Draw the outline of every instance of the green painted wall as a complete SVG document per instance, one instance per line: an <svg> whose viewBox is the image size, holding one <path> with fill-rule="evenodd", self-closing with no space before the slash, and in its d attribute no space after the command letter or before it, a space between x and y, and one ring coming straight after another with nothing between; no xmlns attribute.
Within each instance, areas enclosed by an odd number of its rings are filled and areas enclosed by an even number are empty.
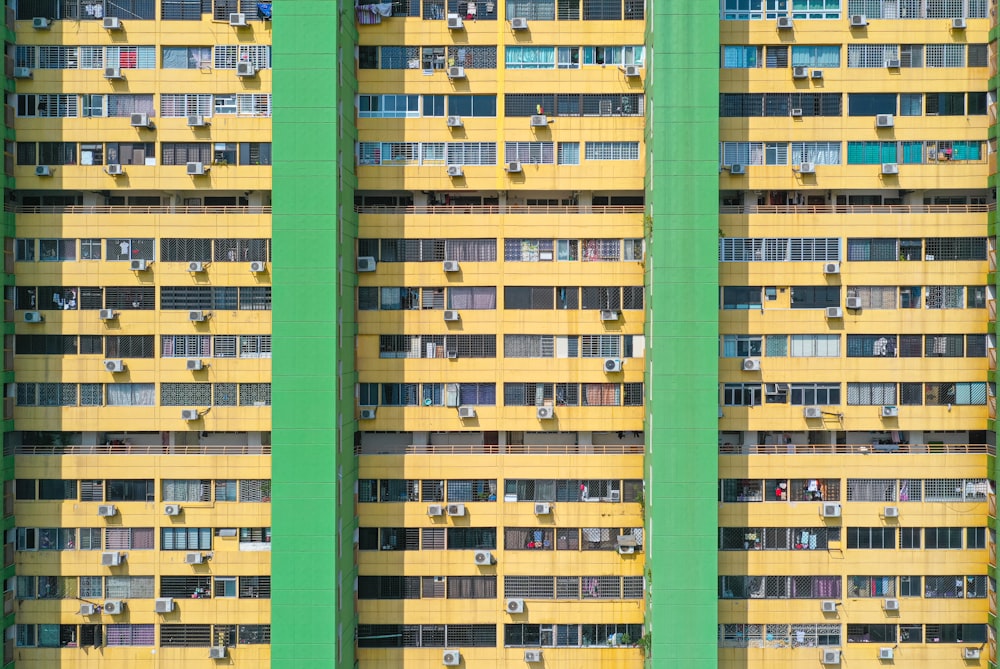
<svg viewBox="0 0 1000 669"><path fill-rule="evenodd" d="M647 408L646 505L648 588L646 623L652 646L646 663L654 668L717 669L717 546L718 266L718 80L719 24L717 3L656 2L647 4L650 14L647 29L647 246Z"/></svg>
<svg viewBox="0 0 1000 669"><path fill-rule="evenodd" d="M353 124L337 117L344 112L353 120L355 31L352 5L329 1L297 0L276 5L273 27L273 337L272 668L277 669L324 669L354 666L354 611L353 504L355 470L353 450L354 250L356 222L353 212ZM339 266L349 270L340 277Z"/></svg>

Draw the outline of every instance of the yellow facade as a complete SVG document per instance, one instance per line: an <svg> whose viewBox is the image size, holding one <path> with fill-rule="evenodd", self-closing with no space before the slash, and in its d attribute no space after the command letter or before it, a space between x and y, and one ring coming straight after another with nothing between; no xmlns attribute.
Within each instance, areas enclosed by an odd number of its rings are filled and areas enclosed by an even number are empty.
<svg viewBox="0 0 1000 669"><path fill-rule="evenodd" d="M80 110L60 118L14 115L19 99L11 97L8 108L18 143L63 142L76 144L73 160L51 165L48 177L35 175L43 156L13 166L17 190L11 197L18 240L72 239L73 256L58 263L8 247L8 265L19 287L54 287L67 303L70 289L82 301L63 310L8 293L7 308L17 326L7 348L33 346L42 336L72 338L72 354L15 349L14 370L20 393L6 450L15 455L17 536L15 597L16 635L9 636L8 649L19 667L117 667L216 666L208 649L218 647L231 664L270 667L270 293L269 255L270 221L270 61L252 77L237 76L236 65L173 70L164 60L163 47L202 47L217 63L227 48L270 48L270 23L251 18L247 27L233 27L207 13L199 20L121 20L122 30L105 30L100 20L53 20L49 30L34 30L29 16L16 21L17 47L79 47L63 70L32 66L31 78L17 79L17 95L74 95ZM214 155L203 176L189 176L184 163L165 165L164 146L173 143L265 143L267 158L239 162ZM209 303L205 321L192 322L184 305L161 309L162 287L255 289L254 307ZM127 116L84 117L85 96L151 95L150 127L134 127ZM123 79L106 78L100 69L76 69L82 48L136 46L155 58L151 68L121 60ZM146 269L137 270L108 256L110 240L130 240L135 251L146 238L154 240ZM208 95L186 113L204 115L207 124L194 128L182 114L163 116L166 95ZM109 175L113 143L154 145L144 159L121 155L124 175ZM48 402L27 391L31 384L72 384L72 398ZM259 95L256 113L221 108L222 97ZM56 550L31 528L73 528L72 541L65 529ZM208 240L210 251L169 251L171 240ZM151 288L156 307L144 303L110 302L112 295L137 294ZM111 400L117 384L147 384L129 400ZM82 287L100 287L109 303L83 305ZM114 501L136 481L147 492L142 500ZM101 144L103 157L85 165L82 144ZM99 239L100 259L84 259L84 244ZM166 345L164 337L193 342L201 336L185 356L182 343ZM108 359L123 359L124 372L105 371ZM119 554L120 566L102 566L103 555ZM112 615L105 605L123 599L124 612ZM171 612L156 613L157 602L169 596ZM23 314L38 310L42 323L27 323ZM254 336L254 350L240 347L242 335ZM99 318L98 307L115 308L114 318ZM188 551L176 543L201 532ZM181 418L184 408L198 411L197 421ZM111 537L139 546L115 549ZM33 486L51 491L34 498L27 490ZM98 515L107 504L115 505L114 516ZM249 260L264 262L263 271L251 271ZM193 260L205 263L197 272L188 267ZM188 367L188 360L201 360L200 370ZM202 563L186 562L193 553Z"/></svg>

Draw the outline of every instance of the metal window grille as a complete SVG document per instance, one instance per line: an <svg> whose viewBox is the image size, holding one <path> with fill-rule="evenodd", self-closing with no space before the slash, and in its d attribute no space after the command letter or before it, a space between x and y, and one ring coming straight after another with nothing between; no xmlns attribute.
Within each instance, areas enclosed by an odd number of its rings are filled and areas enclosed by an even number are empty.
<svg viewBox="0 0 1000 669"><path fill-rule="evenodd" d="M269 502L271 499L271 479L247 479L239 481L239 502Z"/></svg>
<svg viewBox="0 0 1000 669"><path fill-rule="evenodd" d="M423 528L421 536L421 550L445 550L446 546L445 541L445 528Z"/></svg>
<svg viewBox="0 0 1000 669"><path fill-rule="evenodd" d="M162 491L162 500L169 502L186 502L193 501L204 502L211 501L211 481L206 479L202 480L196 479L163 479L161 483Z"/></svg>
<svg viewBox="0 0 1000 669"><path fill-rule="evenodd" d="M160 390L160 406L211 406L212 387L210 383L161 383Z"/></svg>
<svg viewBox="0 0 1000 669"><path fill-rule="evenodd" d="M237 337L234 335L216 335L211 338L211 355L217 358L237 358ZM203 355L210 355L207 351Z"/></svg>
<svg viewBox="0 0 1000 669"><path fill-rule="evenodd" d="M239 287L239 310L266 311L271 311L271 286L256 286L252 287Z"/></svg>
<svg viewBox="0 0 1000 669"><path fill-rule="evenodd" d="M239 402L240 406L271 406L271 383L239 383Z"/></svg>
<svg viewBox="0 0 1000 669"><path fill-rule="evenodd" d="M864 406L883 405L896 405L896 383L848 383L847 393L848 405L860 405Z"/></svg>
<svg viewBox="0 0 1000 669"><path fill-rule="evenodd" d="M256 69L271 69L271 47L267 45L216 45L214 51L214 68L219 69L236 69L238 62L252 62Z"/></svg>
<svg viewBox="0 0 1000 669"><path fill-rule="evenodd" d="M957 68L965 66L966 44L928 44L925 46L926 52L926 66L929 68Z"/></svg>
<svg viewBox="0 0 1000 669"><path fill-rule="evenodd" d="M585 160L639 160L639 142L595 142L589 141L585 143Z"/></svg>
<svg viewBox="0 0 1000 669"><path fill-rule="evenodd" d="M105 528L105 546L106 550L151 550L154 548L153 543L154 532L153 528Z"/></svg>
<svg viewBox="0 0 1000 669"><path fill-rule="evenodd" d="M719 635L718 644L720 648L763 648L763 640L764 625L737 623L739 624L725 624L719 625Z"/></svg>
<svg viewBox="0 0 1000 669"><path fill-rule="evenodd" d="M898 45L892 44L850 44L848 48L847 64L849 68L885 68L889 60L898 60Z"/></svg>
<svg viewBox="0 0 1000 669"><path fill-rule="evenodd" d="M79 96L75 94L22 94L16 96L17 104L17 116L22 117L57 118L74 118L79 116L78 100ZM44 161L50 163L56 161Z"/></svg>
<svg viewBox="0 0 1000 669"><path fill-rule="evenodd" d="M137 358L153 358L155 354L154 340L152 335L108 335L105 339L105 347L106 355L110 357Z"/></svg>
<svg viewBox="0 0 1000 669"><path fill-rule="evenodd" d="M848 479L847 486L847 501L888 502L896 502L897 484L896 479Z"/></svg>
<svg viewBox="0 0 1000 669"><path fill-rule="evenodd" d="M523 164L555 164L554 142L505 142L505 162L519 162Z"/></svg>
<svg viewBox="0 0 1000 669"><path fill-rule="evenodd" d="M160 576L160 597L195 598L201 599L210 597L211 589L211 576Z"/></svg>
<svg viewBox="0 0 1000 669"><path fill-rule="evenodd" d="M80 480L81 501L104 501L104 480Z"/></svg>
<svg viewBox="0 0 1000 669"><path fill-rule="evenodd" d="M551 576L504 576L504 596L508 598L555 599L555 579Z"/></svg>
<svg viewBox="0 0 1000 669"><path fill-rule="evenodd" d="M469 69L497 69L497 48L493 46L449 46L447 50L447 62L449 66L459 66Z"/></svg>
<svg viewBox="0 0 1000 669"><path fill-rule="evenodd" d="M211 645L211 625L207 624L160 624L160 647L207 647Z"/></svg>
<svg viewBox="0 0 1000 669"><path fill-rule="evenodd" d="M181 262L198 261L207 262L212 259L212 240L203 238L161 238L160 243L160 262Z"/></svg>
<svg viewBox="0 0 1000 669"><path fill-rule="evenodd" d="M622 308L626 310L640 310L644 308L644 286L622 286Z"/></svg>
<svg viewBox="0 0 1000 669"><path fill-rule="evenodd" d="M954 576L931 576L929 575L924 577L925 585L924 597L928 598L964 598L964 577L960 575Z"/></svg>
<svg viewBox="0 0 1000 669"><path fill-rule="evenodd" d="M961 261L981 261L987 259L987 246L986 239L981 237L973 238L927 238L926 243L926 249L927 259Z"/></svg>
<svg viewBox="0 0 1000 669"><path fill-rule="evenodd" d="M212 346L212 337L208 335L162 335L160 357L198 358L211 356Z"/></svg>
<svg viewBox="0 0 1000 669"><path fill-rule="evenodd" d="M644 402L644 384L640 382L638 383L626 383L623 385L624 395L624 406L643 406Z"/></svg>

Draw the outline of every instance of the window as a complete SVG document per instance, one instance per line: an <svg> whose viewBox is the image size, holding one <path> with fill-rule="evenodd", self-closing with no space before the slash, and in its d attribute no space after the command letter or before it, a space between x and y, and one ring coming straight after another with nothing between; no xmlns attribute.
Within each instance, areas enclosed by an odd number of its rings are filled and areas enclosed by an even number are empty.
<svg viewBox="0 0 1000 669"><path fill-rule="evenodd" d="M169 502L184 502L193 501L204 502L211 501L211 481L194 479L190 480L172 479L165 479L161 481L162 491L162 501Z"/></svg>
<svg viewBox="0 0 1000 669"><path fill-rule="evenodd" d="M244 45L216 45L214 53L214 68L219 69L236 69L237 62L251 62L257 70L271 68L271 45L262 45L246 44Z"/></svg>
<svg viewBox="0 0 1000 669"><path fill-rule="evenodd" d="M837 405L841 404L840 392L840 384L830 384L819 383L815 384L791 384L791 405Z"/></svg>
<svg viewBox="0 0 1000 669"><path fill-rule="evenodd" d="M897 106L897 94L871 93L848 93L848 116L874 116L880 114L896 114Z"/></svg>
<svg viewBox="0 0 1000 669"><path fill-rule="evenodd" d="M962 549L962 528L954 527L945 527L935 528L927 527L924 532L926 549Z"/></svg>
<svg viewBox="0 0 1000 669"><path fill-rule="evenodd" d="M848 405L876 406L896 404L896 383L848 383Z"/></svg>
<svg viewBox="0 0 1000 669"><path fill-rule="evenodd" d="M791 286L791 309L817 309L840 305L841 301L840 294L840 286Z"/></svg>
<svg viewBox="0 0 1000 669"><path fill-rule="evenodd" d="M588 141L585 145L585 160L639 160L639 142L596 142Z"/></svg>
<svg viewBox="0 0 1000 669"><path fill-rule="evenodd" d="M922 597L922 588L921 586L922 576L899 576L900 584L899 597Z"/></svg>
<svg viewBox="0 0 1000 669"><path fill-rule="evenodd" d="M724 286L722 289L722 309L729 310L735 309L739 310L758 309L762 308L761 295L761 288L758 286Z"/></svg>
<svg viewBox="0 0 1000 669"><path fill-rule="evenodd" d="M59 118L79 118L78 95L74 94L20 94L16 96L16 112L18 117ZM62 164L73 164L71 163L58 163Z"/></svg>
<svg viewBox="0 0 1000 669"><path fill-rule="evenodd" d="M555 164L554 142L506 142L505 147L505 162L519 162L523 164Z"/></svg>
<svg viewBox="0 0 1000 669"><path fill-rule="evenodd" d="M723 388L723 405L728 406L761 406L761 384L757 383L726 383Z"/></svg>
<svg viewBox="0 0 1000 669"><path fill-rule="evenodd" d="M895 624L847 624L847 643L895 643L897 638L896 633L897 629Z"/></svg>
<svg viewBox="0 0 1000 669"><path fill-rule="evenodd" d="M762 67L762 57L763 47L757 46L722 46L722 67L725 69L740 68L738 69L757 68Z"/></svg>
<svg viewBox="0 0 1000 669"><path fill-rule="evenodd" d="M887 527L849 527L847 530L847 549L895 549L896 545L895 540L895 528Z"/></svg>
<svg viewBox="0 0 1000 669"><path fill-rule="evenodd" d="M840 335L791 335L790 357L840 357Z"/></svg>
<svg viewBox="0 0 1000 669"><path fill-rule="evenodd" d="M166 47L162 47L162 69L204 69L212 67L211 47L207 46L201 47ZM200 20L200 11L195 20Z"/></svg>
<svg viewBox="0 0 1000 669"><path fill-rule="evenodd" d="M983 644L987 642L986 625L974 624L926 624L925 629L926 634L925 643L950 643Z"/></svg>
<svg viewBox="0 0 1000 669"><path fill-rule="evenodd" d="M942 116L961 116L965 114L965 101L966 95L963 93L925 93L925 113L929 116L933 115Z"/></svg>
<svg viewBox="0 0 1000 669"><path fill-rule="evenodd" d="M106 481L106 492L105 501L137 501L150 502L155 501L154 482L152 479L122 480L111 479Z"/></svg>
<svg viewBox="0 0 1000 669"><path fill-rule="evenodd" d="M199 528L170 527L161 529L161 550L212 550L212 528Z"/></svg>
<svg viewBox="0 0 1000 669"><path fill-rule="evenodd" d="M847 62L848 68L885 68L890 60L898 60L898 45L884 44L848 44Z"/></svg>
<svg viewBox="0 0 1000 669"><path fill-rule="evenodd" d="M806 46L792 45L792 67L798 66L822 68L835 68L840 67L840 46Z"/></svg>
<svg viewBox="0 0 1000 669"><path fill-rule="evenodd" d="M154 528L105 528L105 550L154 550Z"/></svg>

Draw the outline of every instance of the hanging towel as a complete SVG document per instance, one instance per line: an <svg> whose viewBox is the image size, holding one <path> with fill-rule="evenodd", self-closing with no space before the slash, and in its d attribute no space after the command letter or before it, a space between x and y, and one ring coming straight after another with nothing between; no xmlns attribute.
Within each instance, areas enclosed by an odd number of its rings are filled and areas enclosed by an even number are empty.
<svg viewBox="0 0 1000 669"><path fill-rule="evenodd" d="M379 3L371 6L373 12L383 17L392 17L392 3Z"/></svg>
<svg viewBox="0 0 1000 669"><path fill-rule="evenodd" d="M373 9L376 5L356 5L356 11L357 23L360 25L371 25L380 24L382 16Z"/></svg>

